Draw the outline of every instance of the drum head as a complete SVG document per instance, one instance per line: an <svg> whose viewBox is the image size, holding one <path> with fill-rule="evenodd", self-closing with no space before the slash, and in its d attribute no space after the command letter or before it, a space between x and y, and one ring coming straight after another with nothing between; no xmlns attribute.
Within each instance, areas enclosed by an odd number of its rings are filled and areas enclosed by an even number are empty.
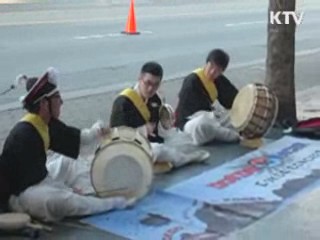
<svg viewBox="0 0 320 240"><path fill-rule="evenodd" d="M136 129L124 126L113 128L112 128L111 132L103 141L100 147L101 149L108 145L112 143L119 142L130 142L136 144L142 148L150 155L152 155L152 149L150 144L146 137L145 137L141 134Z"/></svg>
<svg viewBox="0 0 320 240"><path fill-rule="evenodd" d="M91 172L91 178L92 184L98 196L102 197L121 196L128 198L140 198L147 194L153 179L153 169L150 155L141 147L134 142L124 141L114 141L98 151L92 165Z"/></svg>
<svg viewBox="0 0 320 240"><path fill-rule="evenodd" d="M255 101L256 94L256 88L254 84L249 84L241 89L234 100L231 111L230 112L230 119L231 123L237 130L241 131L247 124L251 118L253 113Z"/></svg>
<svg viewBox="0 0 320 240"><path fill-rule="evenodd" d="M22 228L27 226L28 223L30 223L31 219L29 215L22 213L3 213L5 214L0 214L0 229L5 230L13 230Z"/></svg>

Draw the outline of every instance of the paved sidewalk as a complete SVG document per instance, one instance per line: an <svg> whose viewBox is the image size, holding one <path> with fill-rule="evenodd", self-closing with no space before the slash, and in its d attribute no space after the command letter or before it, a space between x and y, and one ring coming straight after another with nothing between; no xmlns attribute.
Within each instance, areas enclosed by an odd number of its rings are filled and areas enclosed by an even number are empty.
<svg viewBox="0 0 320 240"><path fill-rule="evenodd" d="M320 218L319 212L320 212L319 202L320 196L320 189L316 189L302 197L282 210L274 213L255 223L239 231L232 234L227 238L222 240L263 240L267 239L280 240L300 240L304 239L309 240L315 240L319 239L318 225Z"/></svg>

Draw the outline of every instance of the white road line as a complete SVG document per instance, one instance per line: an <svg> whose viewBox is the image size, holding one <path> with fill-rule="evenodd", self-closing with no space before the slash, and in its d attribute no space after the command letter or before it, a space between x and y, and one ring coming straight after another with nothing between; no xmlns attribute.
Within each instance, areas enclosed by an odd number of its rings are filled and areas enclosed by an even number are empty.
<svg viewBox="0 0 320 240"><path fill-rule="evenodd" d="M77 36L75 37L74 38L74 39L79 40L84 40L89 38L89 36Z"/></svg>
<svg viewBox="0 0 320 240"><path fill-rule="evenodd" d="M297 56L305 56L315 54L320 53L320 48L315 48L313 49L309 49L297 52L296 55Z"/></svg>
<svg viewBox="0 0 320 240"><path fill-rule="evenodd" d="M73 39L80 40L95 39L99 38L103 38L107 35L100 34L96 34L94 35L80 36L73 37L75 38Z"/></svg>
<svg viewBox="0 0 320 240"><path fill-rule="evenodd" d="M109 37L119 37L123 35L124 34L118 33L110 33L106 35Z"/></svg>
<svg viewBox="0 0 320 240"><path fill-rule="evenodd" d="M140 31L142 35L143 34L152 34L154 32L147 30L143 31Z"/></svg>
<svg viewBox="0 0 320 240"><path fill-rule="evenodd" d="M119 32L117 33L100 34L87 35L83 36L76 36L72 38L76 40L81 40L96 39L108 37L117 37L126 36L126 35ZM140 31L141 34L151 34L154 32L150 31L146 30L147 31Z"/></svg>
<svg viewBox="0 0 320 240"><path fill-rule="evenodd" d="M72 37L77 40L81 40L96 39L103 38L109 35L107 34L92 34L94 35L79 36Z"/></svg>
<svg viewBox="0 0 320 240"><path fill-rule="evenodd" d="M251 22L247 22L231 23L225 24L226 27L235 27L248 25L261 24L265 24L268 22L264 21L253 21Z"/></svg>
<svg viewBox="0 0 320 240"><path fill-rule="evenodd" d="M263 64L267 61L266 60L265 58L260 58L262 59L257 59L255 60L242 63L240 63L230 64L229 70L230 69L235 69L239 68L248 67L256 65ZM302 57L311 55L320 53L320 48L315 48L313 49L309 49L300 51L295 53L295 56L298 57Z"/></svg>

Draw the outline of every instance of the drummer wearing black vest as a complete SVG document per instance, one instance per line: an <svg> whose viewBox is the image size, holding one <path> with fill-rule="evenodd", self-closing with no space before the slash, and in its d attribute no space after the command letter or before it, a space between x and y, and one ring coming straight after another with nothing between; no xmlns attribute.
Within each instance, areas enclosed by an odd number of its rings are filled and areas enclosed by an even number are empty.
<svg viewBox="0 0 320 240"><path fill-rule="evenodd" d="M63 102L57 86L57 81L58 75L56 69L50 68L40 78L29 78L25 76L19 77L26 82L27 95L21 98L24 108L28 111L23 117L13 128L6 139L0 159L0 200L3 210L9 210L28 213L32 216L47 221L56 221L68 216L87 215L102 212L116 208L124 208L127 204L127 200L122 197L103 199L91 196L83 196L74 192L72 188L68 186L58 179L54 179L46 167L47 153L49 149L72 158L77 158L82 145L96 137L100 131L90 131L89 133L73 127L68 126L59 120L60 109Z"/></svg>
<svg viewBox="0 0 320 240"><path fill-rule="evenodd" d="M135 128L141 133L148 138L151 143L155 157L156 162L164 161L172 163L176 167L181 166L193 161L199 161L203 160L204 151L196 151L192 154L185 154L182 152L176 150L172 147L164 144L168 135L174 135L177 130L172 126L171 128L167 128L162 125L160 119L160 110L165 104L157 92L161 84L163 73L162 67L159 63L151 61L144 64L141 69L138 82L134 87L125 89L120 93L113 103L112 112L110 120L110 126L113 127L125 126Z"/></svg>
<svg viewBox="0 0 320 240"><path fill-rule="evenodd" d="M163 75L163 70L160 64L153 62L148 62L142 67L138 83L132 88L124 89L116 99L113 104L112 112L110 122L110 127L125 126L135 128L139 128L140 132L146 133L150 142L154 142L163 143L164 139L158 134L159 118L159 110L162 105L162 101L157 91L159 89Z"/></svg>
<svg viewBox="0 0 320 240"><path fill-rule="evenodd" d="M234 100L238 92L237 88L222 74L227 68L229 61L229 57L227 53L220 49L214 49L208 54L205 66L195 70L185 78L179 93L179 101L176 110L176 126L191 135L195 144L200 145L207 143L215 139L230 142L239 140L239 135L232 127L228 119L227 115L223 116L217 116L217 113L213 109L213 105L217 101L226 109L231 109Z"/></svg>

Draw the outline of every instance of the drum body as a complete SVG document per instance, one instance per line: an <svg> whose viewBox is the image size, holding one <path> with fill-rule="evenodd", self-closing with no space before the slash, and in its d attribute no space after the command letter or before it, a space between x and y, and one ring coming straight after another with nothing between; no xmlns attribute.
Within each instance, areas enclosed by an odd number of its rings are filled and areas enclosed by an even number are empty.
<svg viewBox="0 0 320 240"><path fill-rule="evenodd" d="M38 230L52 231L52 228L48 226L38 223L32 223L31 217L27 214L26 213L22 213L10 212L11 213L6 213L0 214L0 230L7 231L22 230L20 229L29 228L37 231ZM32 235L31 237L38 234L37 232L31 233L33 232L29 233Z"/></svg>
<svg viewBox="0 0 320 240"><path fill-rule="evenodd" d="M23 228L27 226L27 224L31 222L31 219L29 215L22 213L3 213L5 214L0 214L0 229L3 230L15 230Z"/></svg>
<svg viewBox="0 0 320 240"><path fill-rule="evenodd" d="M106 137L102 142L95 155L91 168L91 181L97 195L101 197L123 196L127 198L140 198L146 195L152 183L153 178L152 155L151 147L147 139L142 136L139 132L132 128L124 127L112 128L111 134Z"/></svg>
<svg viewBox="0 0 320 240"><path fill-rule="evenodd" d="M167 130L168 129L172 128L174 125L175 120L174 109L168 104L164 104L160 107L159 112L159 116L160 122L163 128Z"/></svg>
<svg viewBox="0 0 320 240"><path fill-rule="evenodd" d="M240 132L242 136L248 139L260 138L264 136L274 123L277 116L278 110L278 102L277 98L265 85L256 83L254 84L250 84L242 88L237 95L233 103L231 111L230 118L232 125Z"/></svg>

